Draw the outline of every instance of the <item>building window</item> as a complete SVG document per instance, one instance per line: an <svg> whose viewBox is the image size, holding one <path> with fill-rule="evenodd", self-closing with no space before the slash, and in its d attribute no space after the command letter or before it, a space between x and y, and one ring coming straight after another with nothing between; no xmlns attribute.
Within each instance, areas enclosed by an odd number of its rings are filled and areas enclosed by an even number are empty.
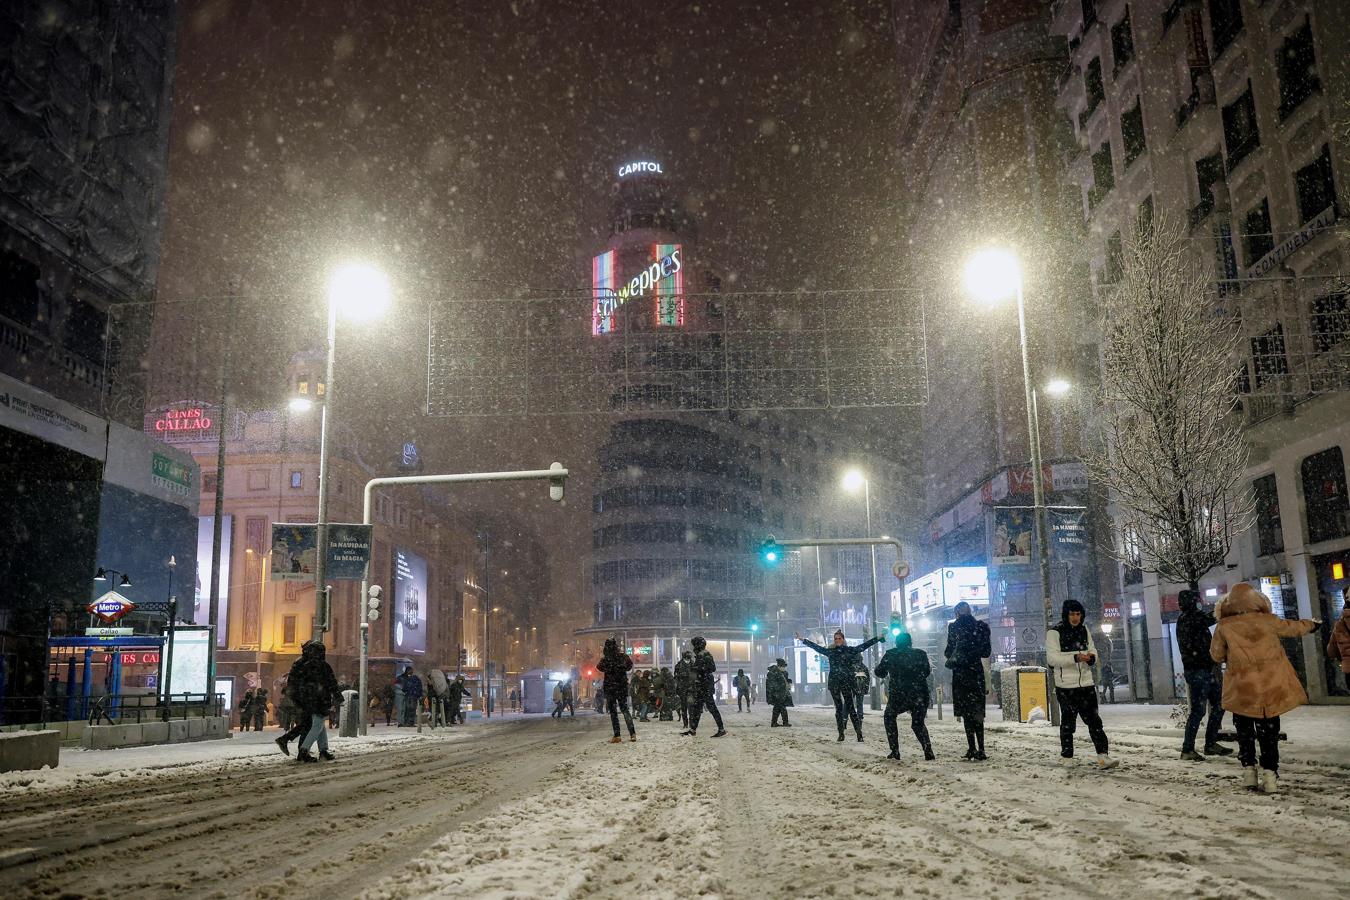
<svg viewBox="0 0 1350 900"><path fill-rule="evenodd" d="M1080 4L1083 21L1083 30L1085 31L1091 28L1098 20L1096 5L1096 0L1081 0Z"/></svg>
<svg viewBox="0 0 1350 900"><path fill-rule="evenodd" d="M1154 210L1153 194L1149 194L1139 205L1136 218L1136 228L1140 234L1146 234L1151 231L1153 222Z"/></svg>
<svg viewBox="0 0 1350 900"><path fill-rule="evenodd" d="M1318 157L1310 164L1298 170L1295 174L1295 186L1298 202L1301 224L1306 223L1328 208L1336 205L1335 187L1332 170L1329 146L1324 144Z"/></svg>
<svg viewBox="0 0 1350 900"><path fill-rule="evenodd" d="M1106 253L1102 279L1103 284L1115 284L1120 281L1123 269L1123 245L1120 233L1115 233L1108 238L1106 245Z"/></svg>
<svg viewBox="0 0 1350 900"><path fill-rule="evenodd" d="M300 470L292 470L289 477L289 481L291 489L300 489L303 484L303 472Z"/></svg>
<svg viewBox="0 0 1350 900"><path fill-rule="evenodd" d="M0 314L20 323L32 324L37 321L39 310L39 283L41 279L41 269L21 256L4 249L0 254Z"/></svg>
<svg viewBox="0 0 1350 900"><path fill-rule="evenodd" d="M214 471L209 472L203 472L201 476L201 490L203 494L215 494L218 482L218 473Z"/></svg>
<svg viewBox="0 0 1350 900"><path fill-rule="evenodd" d="M1124 163L1127 169L1146 149L1146 140L1142 115L1141 101L1136 98L1136 103L1132 108L1122 115L1121 125L1124 149Z"/></svg>
<svg viewBox="0 0 1350 900"><path fill-rule="evenodd" d="M105 341L107 334L107 315L91 304L72 297L65 325L63 346L90 361L100 361L104 358Z"/></svg>
<svg viewBox="0 0 1350 900"><path fill-rule="evenodd" d="M1086 116L1090 117L1104 98L1104 83L1100 58L1095 58L1089 62L1085 72L1085 84L1087 99Z"/></svg>
<svg viewBox="0 0 1350 900"><path fill-rule="evenodd" d="M783 488L781 482L775 479L770 481L771 496L781 498L783 495Z"/></svg>
<svg viewBox="0 0 1350 900"><path fill-rule="evenodd" d="M1216 153L1200 159L1195 164L1196 170L1199 202L1190 212L1190 224L1192 228L1208 217L1213 210L1215 202L1213 187L1223 176L1223 162L1220 154Z"/></svg>
<svg viewBox="0 0 1350 900"><path fill-rule="evenodd" d="M1264 556L1284 551L1284 545L1280 511L1277 492L1276 476L1272 473L1257 479L1253 482L1258 542L1258 554Z"/></svg>
<svg viewBox="0 0 1350 900"><path fill-rule="evenodd" d="M1282 325L1277 323L1273 328L1250 340L1255 383L1258 388L1275 377L1287 375L1289 371Z"/></svg>
<svg viewBox="0 0 1350 900"><path fill-rule="evenodd" d="M283 645L290 646L296 644L297 619L297 615L283 615L282 641Z"/></svg>
<svg viewBox="0 0 1350 900"><path fill-rule="evenodd" d="M249 491L264 491L270 489L270 471L266 469L250 469L248 473L247 485Z"/></svg>
<svg viewBox="0 0 1350 900"><path fill-rule="evenodd" d="M1251 83L1248 81L1247 90L1232 103L1223 108L1222 115L1225 142L1228 152L1228 168L1233 169L1254 150L1261 146Z"/></svg>
<svg viewBox="0 0 1350 900"><path fill-rule="evenodd" d="M1091 157L1094 180L1093 186L1089 192L1089 209L1093 208L1114 188L1114 174L1110 143L1107 141Z"/></svg>
<svg viewBox="0 0 1350 900"><path fill-rule="evenodd" d="M1213 59L1218 59L1236 39L1243 29L1243 19L1241 11L1241 0L1209 0L1210 19L1214 45Z"/></svg>
<svg viewBox="0 0 1350 900"><path fill-rule="evenodd" d="M1333 447L1304 459L1301 465L1301 474L1308 519L1308 536L1310 544L1350 536L1350 505L1347 500L1347 482L1342 452L1339 447Z"/></svg>
<svg viewBox="0 0 1350 900"><path fill-rule="evenodd" d="M1242 228L1242 239L1246 266L1252 266L1273 249L1273 237L1270 218L1268 199L1264 197L1259 205L1248 211L1244 218Z"/></svg>
<svg viewBox="0 0 1350 900"><path fill-rule="evenodd" d="M1317 353L1324 353L1350 339L1350 303L1347 299L1350 295L1344 290L1314 299L1312 306L1312 338Z"/></svg>
<svg viewBox="0 0 1350 900"><path fill-rule="evenodd" d="M1310 21L1306 17L1303 26L1288 36L1275 55L1280 91L1279 117L1284 119L1294 112L1307 98L1319 91L1321 87L1316 65Z"/></svg>
<svg viewBox="0 0 1350 900"><path fill-rule="evenodd" d="M1129 7L1127 6L1123 19L1111 28L1111 35L1113 55L1113 77L1118 75L1134 57L1134 48Z"/></svg>

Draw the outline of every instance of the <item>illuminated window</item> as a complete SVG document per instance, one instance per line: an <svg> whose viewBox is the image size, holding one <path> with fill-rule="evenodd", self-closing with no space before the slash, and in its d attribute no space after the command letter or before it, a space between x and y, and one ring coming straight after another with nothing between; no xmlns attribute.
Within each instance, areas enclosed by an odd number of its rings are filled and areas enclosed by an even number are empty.
<svg viewBox="0 0 1350 900"><path fill-rule="evenodd" d="M290 487L293 489L300 489L303 484L303 472L300 470L292 470L290 473Z"/></svg>
<svg viewBox="0 0 1350 900"><path fill-rule="evenodd" d="M297 618L296 614L283 616L282 641L283 645L289 646L296 644Z"/></svg>

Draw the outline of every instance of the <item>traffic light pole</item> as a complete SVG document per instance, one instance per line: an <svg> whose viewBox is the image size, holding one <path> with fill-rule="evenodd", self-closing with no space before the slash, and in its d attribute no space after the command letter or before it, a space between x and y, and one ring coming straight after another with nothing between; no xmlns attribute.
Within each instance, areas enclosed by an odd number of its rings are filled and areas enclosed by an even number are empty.
<svg viewBox="0 0 1350 900"><path fill-rule="evenodd" d="M403 476L376 478L367 482L364 489L362 524L372 525L373 488L384 486L419 484L469 484L490 482L547 479L550 483L550 499L560 503L563 499L565 483L570 471L556 461L548 469L418 476ZM367 727L368 685L369 588L369 563L367 563L360 589L361 633L359 672L360 734L365 736ZM393 593L391 586L390 595L392 604Z"/></svg>

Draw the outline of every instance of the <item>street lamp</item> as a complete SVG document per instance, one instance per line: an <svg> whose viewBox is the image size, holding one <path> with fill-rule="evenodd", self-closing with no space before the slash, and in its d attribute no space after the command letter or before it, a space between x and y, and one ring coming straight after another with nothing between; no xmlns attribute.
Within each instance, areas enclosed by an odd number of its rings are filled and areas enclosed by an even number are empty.
<svg viewBox="0 0 1350 900"><path fill-rule="evenodd" d="M349 321L368 321L381 315L390 303L390 288L388 280L378 269L362 262L339 266L329 279L324 395L324 402L321 409L318 511L315 572L316 602L315 631L321 634L329 628L331 607L326 582L326 557L328 537L328 445L331 414L334 401L334 378L337 318L340 311ZM320 608L319 598L324 597Z"/></svg>
<svg viewBox="0 0 1350 900"><path fill-rule="evenodd" d="M846 471L842 480L842 486L847 492L855 494L861 489L865 498L866 537L870 539L872 535L872 524L870 506L870 481L862 471L855 467ZM871 636L876 637L877 597L875 544L869 544L871 599ZM880 684L874 678L871 690L871 707L874 711L880 709ZM869 651L872 669L875 669L877 662L877 648L874 644Z"/></svg>
<svg viewBox="0 0 1350 900"><path fill-rule="evenodd" d="M987 248L974 253L965 266L965 284L970 293L982 302L993 305L1014 295L1016 303L1030 446L1036 535L1043 600L1043 628L1048 632L1051 622L1051 592L1043 477L1035 393L1031 380L1022 273L1016 256L1010 250L999 248ZM1066 388L1068 383L1057 382Z"/></svg>
<svg viewBox="0 0 1350 900"><path fill-rule="evenodd" d="M128 575L115 569L99 567L94 578L95 581L110 581L109 576L120 576L119 587L133 587L132 583Z"/></svg>

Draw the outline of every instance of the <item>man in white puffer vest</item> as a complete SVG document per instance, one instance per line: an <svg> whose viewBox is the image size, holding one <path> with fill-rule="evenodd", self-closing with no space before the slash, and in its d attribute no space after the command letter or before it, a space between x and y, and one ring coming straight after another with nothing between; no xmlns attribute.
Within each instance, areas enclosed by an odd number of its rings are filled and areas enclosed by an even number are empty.
<svg viewBox="0 0 1350 900"><path fill-rule="evenodd" d="M1046 635L1047 661L1053 672L1056 698L1061 710L1060 732L1062 761L1066 766L1073 763L1073 740L1077 719L1081 717L1087 726L1097 754L1096 766L1101 770L1114 768L1118 763L1108 756L1108 741L1098 710L1095 670L1098 656L1091 634L1085 622L1085 609L1079 601L1070 598L1063 603L1061 622L1049 629Z"/></svg>

